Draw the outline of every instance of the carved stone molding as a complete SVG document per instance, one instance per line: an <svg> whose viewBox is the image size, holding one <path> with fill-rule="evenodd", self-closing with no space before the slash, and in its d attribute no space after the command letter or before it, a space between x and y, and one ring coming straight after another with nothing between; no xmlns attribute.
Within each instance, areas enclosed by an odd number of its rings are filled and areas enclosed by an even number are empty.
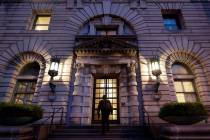
<svg viewBox="0 0 210 140"><path fill-rule="evenodd" d="M93 55L99 54L104 55L116 54L117 53L130 56L135 56L137 52L137 46L134 45L122 40L106 36L107 37L103 37L95 39L88 41L84 41L84 42L80 44L75 47L75 52L78 56L86 54Z"/></svg>
<svg viewBox="0 0 210 140"><path fill-rule="evenodd" d="M52 10L55 5L55 2L56 4L57 0L29 0L29 2L31 6L32 9L39 12L45 12L45 11L49 12L49 10Z"/></svg>

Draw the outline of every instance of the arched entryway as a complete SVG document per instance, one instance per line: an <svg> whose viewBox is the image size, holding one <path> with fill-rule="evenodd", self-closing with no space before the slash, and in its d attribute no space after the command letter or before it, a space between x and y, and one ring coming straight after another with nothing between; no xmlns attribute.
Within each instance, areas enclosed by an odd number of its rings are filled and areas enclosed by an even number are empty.
<svg viewBox="0 0 210 140"><path fill-rule="evenodd" d="M128 125L129 124L139 124L139 106L136 75L137 51L137 47L121 39L117 39L113 37L106 36L104 37L98 37L89 41L84 42L80 44L75 47L75 57L76 55L75 63L76 67L74 85L74 90L71 96L70 110L69 119L72 125L73 124L90 125L98 122L97 115L96 111L98 103L102 96L102 95L107 94L109 99L113 105L114 109L113 115L110 116L111 122L115 123Z"/></svg>

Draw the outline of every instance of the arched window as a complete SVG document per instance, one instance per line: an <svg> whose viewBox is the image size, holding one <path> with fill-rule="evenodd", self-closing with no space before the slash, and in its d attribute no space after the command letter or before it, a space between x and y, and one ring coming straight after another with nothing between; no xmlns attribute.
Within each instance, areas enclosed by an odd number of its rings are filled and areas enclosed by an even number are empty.
<svg viewBox="0 0 210 140"><path fill-rule="evenodd" d="M172 65L172 70L174 81L175 90L178 103L179 102L194 102L198 101L198 100L194 84L194 76L190 70L185 65L178 63L176 63Z"/></svg>
<svg viewBox="0 0 210 140"><path fill-rule="evenodd" d="M29 104L33 101L32 100L34 94L37 81L38 75L39 75L40 67L38 63L37 62L33 62L25 65L21 70L17 78L17 80L14 92L14 102L16 103Z"/></svg>

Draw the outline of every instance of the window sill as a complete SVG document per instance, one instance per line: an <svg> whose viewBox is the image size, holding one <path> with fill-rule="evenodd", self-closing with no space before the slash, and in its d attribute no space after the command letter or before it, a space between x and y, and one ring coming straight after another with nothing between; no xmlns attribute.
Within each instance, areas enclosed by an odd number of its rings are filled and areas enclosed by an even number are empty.
<svg viewBox="0 0 210 140"><path fill-rule="evenodd" d="M162 33L167 33L174 34L187 33L191 33L191 30L187 29L173 30L169 30L164 28L163 30L162 28Z"/></svg>

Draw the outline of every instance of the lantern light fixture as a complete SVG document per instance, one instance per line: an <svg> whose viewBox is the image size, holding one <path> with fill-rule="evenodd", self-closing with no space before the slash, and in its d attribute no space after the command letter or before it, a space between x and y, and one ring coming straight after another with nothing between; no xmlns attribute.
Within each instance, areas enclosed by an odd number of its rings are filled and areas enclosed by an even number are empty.
<svg viewBox="0 0 210 140"><path fill-rule="evenodd" d="M159 59L158 58L154 58L151 60L151 64L152 74L158 78L160 74L162 74L160 67Z"/></svg>
<svg viewBox="0 0 210 140"><path fill-rule="evenodd" d="M156 84L154 86L154 92L155 92L154 96L153 96L155 100L159 101L161 97L159 92L160 82L160 78L159 77L162 73L160 67L160 62L158 57L155 57L151 59L151 70L153 75L156 76Z"/></svg>
<svg viewBox="0 0 210 140"><path fill-rule="evenodd" d="M52 79L53 77L58 75L58 72L60 60L57 58L52 58L51 61L50 68L48 72L48 73L51 77Z"/></svg>
<svg viewBox="0 0 210 140"><path fill-rule="evenodd" d="M50 64L50 68L48 72L49 75L51 76L49 84L51 91L52 92L48 95L50 96L48 97L51 102L52 102L56 99L56 95L55 92L56 86L53 81L53 78L58 75L58 71L59 67L60 59L56 58L52 58Z"/></svg>

